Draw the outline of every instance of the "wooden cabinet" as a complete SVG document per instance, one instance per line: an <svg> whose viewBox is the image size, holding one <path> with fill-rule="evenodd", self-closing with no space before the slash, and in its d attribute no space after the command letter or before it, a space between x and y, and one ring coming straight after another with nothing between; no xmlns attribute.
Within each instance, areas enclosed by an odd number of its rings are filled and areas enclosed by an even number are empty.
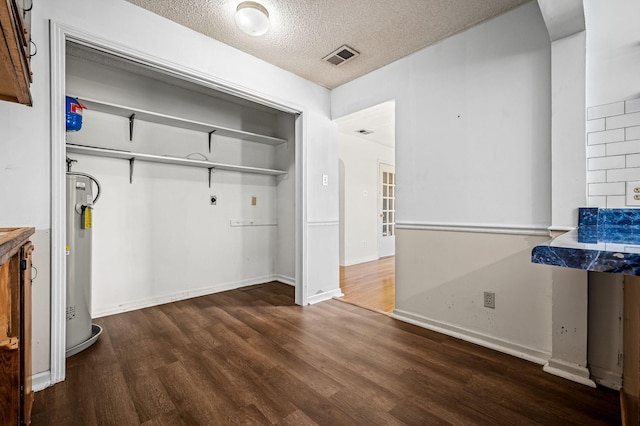
<svg viewBox="0 0 640 426"><path fill-rule="evenodd" d="M33 104L29 87L31 82L30 57L31 42L30 33L30 11L34 0L0 0L0 28L2 35L0 42L0 100L4 100L29 105Z"/></svg>
<svg viewBox="0 0 640 426"><path fill-rule="evenodd" d="M640 424L640 305L640 277L636 276L624 276L623 337L623 384L620 396L621 400L622 424L626 426Z"/></svg>
<svg viewBox="0 0 640 426"><path fill-rule="evenodd" d="M33 248L29 238L34 232L34 228L0 228L0 425L4 426L24 424L30 424L32 406L34 397L31 384L31 260Z"/></svg>

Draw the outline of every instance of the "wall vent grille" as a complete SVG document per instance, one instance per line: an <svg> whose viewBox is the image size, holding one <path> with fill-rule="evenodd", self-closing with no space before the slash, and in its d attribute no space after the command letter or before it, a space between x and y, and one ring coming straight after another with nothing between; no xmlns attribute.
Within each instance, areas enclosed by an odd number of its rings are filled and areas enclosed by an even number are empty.
<svg viewBox="0 0 640 426"><path fill-rule="evenodd" d="M343 45L323 58L324 61L326 61L335 66L340 66L346 62L352 60L360 54L356 50L346 45Z"/></svg>

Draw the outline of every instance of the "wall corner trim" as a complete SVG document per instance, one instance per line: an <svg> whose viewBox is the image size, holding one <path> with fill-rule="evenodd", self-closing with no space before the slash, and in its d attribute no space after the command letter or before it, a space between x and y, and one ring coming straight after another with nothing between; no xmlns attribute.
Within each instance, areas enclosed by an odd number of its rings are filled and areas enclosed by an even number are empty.
<svg viewBox="0 0 640 426"><path fill-rule="evenodd" d="M308 304L312 305L318 303L331 299L335 297L343 297L344 295L340 289L335 289L330 291L319 293L308 297L307 300Z"/></svg>
<svg viewBox="0 0 640 426"><path fill-rule="evenodd" d="M615 390L619 391L622 387L622 377L620 373L613 371L600 367L590 365L589 368L592 374L592 379L599 385Z"/></svg>
<svg viewBox="0 0 640 426"><path fill-rule="evenodd" d="M51 377L51 372L48 370L43 372L37 373L32 375L32 388L34 392L37 392L43 390L49 386L53 385Z"/></svg>
<svg viewBox="0 0 640 426"><path fill-rule="evenodd" d="M596 383L590 379L590 372L586 367L556 359L551 359L543 366L543 371L593 388L596 388Z"/></svg>
<svg viewBox="0 0 640 426"><path fill-rule="evenodd" d="M295 278L279 274L275 274L273 278L274 280L291 286L295 286L296 282Z"/></svg>

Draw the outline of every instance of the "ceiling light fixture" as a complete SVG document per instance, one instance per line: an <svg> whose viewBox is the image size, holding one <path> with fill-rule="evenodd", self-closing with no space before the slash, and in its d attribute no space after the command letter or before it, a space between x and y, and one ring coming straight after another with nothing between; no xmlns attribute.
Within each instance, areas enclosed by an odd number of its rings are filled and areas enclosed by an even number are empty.
<svg viewBox="0 0 640 426"><path fill-rule="evenodd" d="M269 28L269 14L266 8L257 2L251 1L244 1L239 4L236 11L235 18L236 23L241 30L247 34L254 36L259 36L265 34Z"/></svg>

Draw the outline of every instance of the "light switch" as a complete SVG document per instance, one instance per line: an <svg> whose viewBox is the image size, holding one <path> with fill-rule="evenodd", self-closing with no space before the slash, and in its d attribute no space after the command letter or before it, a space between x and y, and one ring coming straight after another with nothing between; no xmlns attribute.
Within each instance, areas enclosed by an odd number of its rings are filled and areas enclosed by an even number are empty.
<svg viewBox="0 0 640 426"><path fill-rule="evenodd" d="M257 204L257 197L253 196L251 199L251 204L252 206L256 206Z"/></svg>
<svg viewBox="0 0 640 426"><path fill-rule="evenodd" d="M324 186L328 186L328 175L324 174L322 176L322 185Z"/></svg>
<svg viewBox="0 0 640 426"><path fill-rule="evenodd" d="M640 206L640 181L635 181L631 182L626 182L626 206Z"/></svg>

